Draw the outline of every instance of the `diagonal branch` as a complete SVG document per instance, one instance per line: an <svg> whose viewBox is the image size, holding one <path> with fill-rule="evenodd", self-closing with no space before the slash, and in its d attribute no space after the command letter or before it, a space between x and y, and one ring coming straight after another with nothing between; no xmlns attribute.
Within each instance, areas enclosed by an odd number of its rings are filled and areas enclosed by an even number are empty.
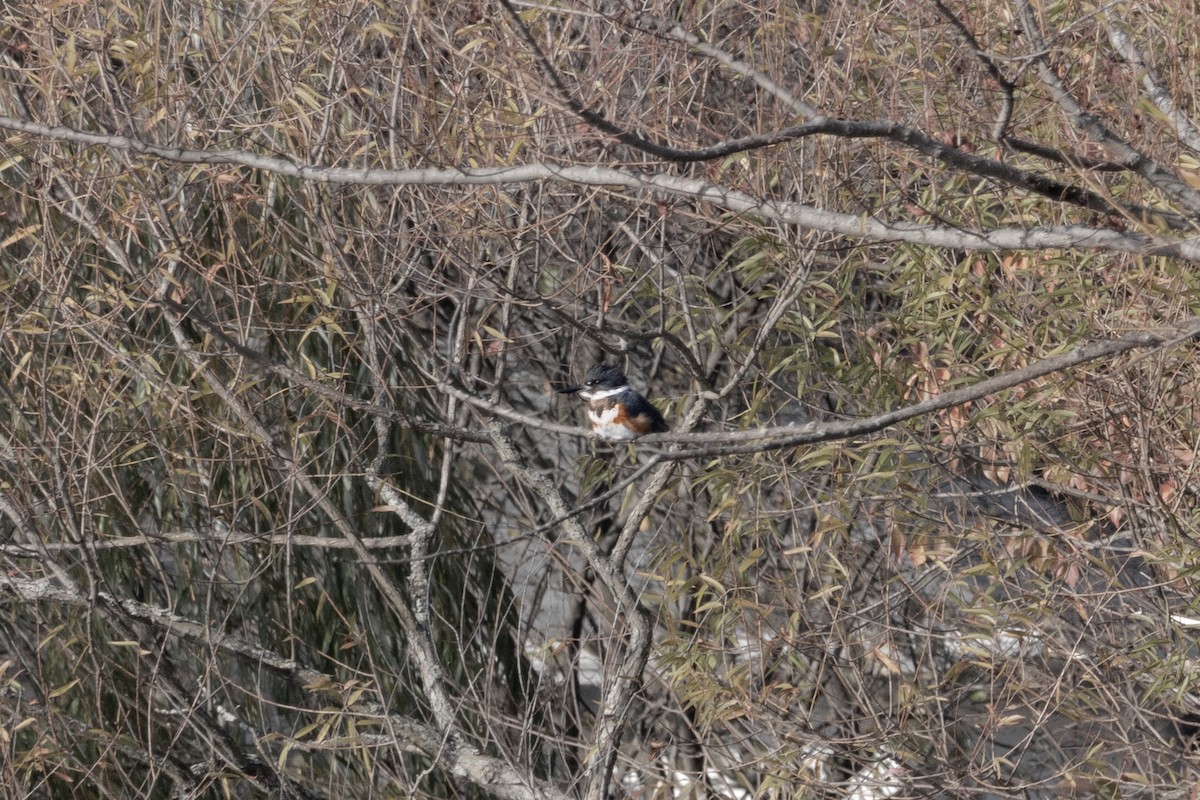
<svg viewBox="0 0 1200 800"><path fill-rule="evenodd" d="M1174 125L1174 129L1181 143L1196 153L1200 155L1200 131L1188 116L1180 110L1158 76L1146 63L1141 52L1112 13L1106 11L1107 27L1111 43L1124 60L1141 73L1142 86L1146 94L1164 116Z"/></svg>
<svg viewBox="0 0 1200 800"><path fill-rule="evenodd" d="M941 0L932 0L934 8L948 22L955 33L1001 90L1002 96L1000 112L993 127L992 137L994 141L1021 152L1055 163L1079 169L1100 172L1110 172L1125 171L1124 166L1108 161L1092 159L1076 154L1066 153L1051 147L1012 135L1008 132L1015 107L1016 83L1007 77L991 54L986 52L964 21Z"/></svg>
<svg viewBox="0 0 1200 800"><path fill-rule="evenodd" d="M1026 382L1093 361L1114 357L1136 349L1149 348L1165 349L1200 335L1200 318L1195 317L1182 322L1175 337L1168 339L1161 334L1146 332L1131 334L1121 338L1091 343L969 386L943 393L918 403L864 419L827 423L810 423L790 428L757 429L733 433L704 435L704 441L732 444L664 453L659 456L664 460L751 453L853 437L877 432L907 420L967 403ZM671 434L655 434L652 438L663 441L672 441Z"/></svg>
<svg viewBox="0 0 1200 800"><path fill-rule="evenodd" d="M635 696L640 687L649 658L652 628L649 616L630 587L617 561L604 555L595 541L572 514L559 489L543 474L529 467L512 440L497 421L489 421L487 429L504 465L536 493L561 523L564 539L581 552L590 567L611 595L627 628L627 635L619 663L603 693L594 728L592 744L584 768L584 800L604 800L610 796L611 780L622 735L629 721Z"/></svg>
<svg viewBox="0 0 1200 800"><path fill-rule="evenodd" d="M634 26L651 31L662 37L683 43L696 52L719 63L733 72L756 83L763 90L780 101L796 114L810 121L822 120L825 116L816 108L793 94L759 70L684 29L681 25L650 15L629 0L625 0L625 13L631 17Z"/></svg>
<svg viewBox="0 0 1200 800"><path fill-rule="evenodd" d="M1066 86L1044 54L1046 47L1040 26L1028 0L1018 0L1017 4L1021 23L1032 48L1040 54L1036 56L1038 76L1054 101L1077 129L1106 148L1120 164L1141 176L1153 186L1178 203L1191 215L1200 214L1200 195L1179 178L1116 134L1098 117L1085 109Z"/></svg>

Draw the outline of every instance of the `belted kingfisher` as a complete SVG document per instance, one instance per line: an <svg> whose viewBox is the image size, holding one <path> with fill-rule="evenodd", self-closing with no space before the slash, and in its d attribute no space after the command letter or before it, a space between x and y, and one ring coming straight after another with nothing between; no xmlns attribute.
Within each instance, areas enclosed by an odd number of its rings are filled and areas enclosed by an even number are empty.
<svg viewBox="0 0 1200 800"><path fill-rule="evenodd" d="M594 431L603 438L611 440L631 440L648 433L667 432L669 428L661 413L645 398L630 388L626 376L617 368L611 365L599 364L588 371L584 384L564 387L557 392L567 394L578 393L587 403L587 413Z"/></svg>

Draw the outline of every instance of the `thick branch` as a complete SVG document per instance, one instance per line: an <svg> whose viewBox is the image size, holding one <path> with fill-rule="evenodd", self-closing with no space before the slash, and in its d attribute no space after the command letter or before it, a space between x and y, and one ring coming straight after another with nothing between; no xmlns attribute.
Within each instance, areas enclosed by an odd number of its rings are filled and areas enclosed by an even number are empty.
<svg viewBox="0 0 1200 800"><path fill-rule="evenodd" d="M1189 318L1176 329L1180 335L1169 340L1157 333L1145 332L1131 334L1121 338L1094 342L960 389L949 391L912 405L867 418L835 422L813 422L798 426L762 428L724 433L669 433L648 435L639 439L639 448L657 443L708 444L717 446L654 453L657 459L664 461L750 453L846 438L876 432L910 419L970 402L1035 379L1092 361L1114 357L1139 348L1165 348L1200 335L1200 318ZM539 429L592 436L589 432L545 422L539 418L479 398L445 383L439 383L439 388L491 416L498 417Z"/></svg>
<svg viewBox="0 0 1200 800"><path fill-rule="evenodd" d="M766 199L708 182L663 174L636 172L596 166L562 166L540 163L519 166L475 169L435 168L397 170L299 165L289 160L228 149L212 151L160 146L126 136L94 133L0 116L0 127L53 139L128 151L179 163L242 166L320 183L399 186L408 185L489 185L552 181L597 186L620 186L630 190L681 196L738 213L752 214L771 221L878 242L904 242L970 251L990 251L1072 249L1171 256L1200 261L1200 238L1165 237L1078 225L1025 228L1010 227L976 231L955 227L903 222L890 223L871 217L830 211L798 203Z"/></svg>

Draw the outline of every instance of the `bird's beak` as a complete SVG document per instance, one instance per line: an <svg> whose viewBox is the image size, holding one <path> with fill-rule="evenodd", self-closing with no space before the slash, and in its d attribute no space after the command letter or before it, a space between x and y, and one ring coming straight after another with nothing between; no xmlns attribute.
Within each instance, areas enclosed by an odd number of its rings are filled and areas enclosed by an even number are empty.
<svg viewBox="0 0 1200 800"><path fill-rule="evenodd" d="M557 390L557 393L564 394L571 394L576 393L584 389L585 387L581 385L575 385L571 386L566 386Z"/></svg>

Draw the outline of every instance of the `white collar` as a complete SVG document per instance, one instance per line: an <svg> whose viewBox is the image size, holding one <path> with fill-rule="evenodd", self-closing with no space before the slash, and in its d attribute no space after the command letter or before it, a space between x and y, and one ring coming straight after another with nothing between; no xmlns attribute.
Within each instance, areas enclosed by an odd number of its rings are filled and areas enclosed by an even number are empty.
<svg viewBox="0 0 1200 800"><path fill-rule="evenodd" d="M631 390L627 384L620 387L595 391L585 390L580 393L588 401L606 399Z"/></svg>

